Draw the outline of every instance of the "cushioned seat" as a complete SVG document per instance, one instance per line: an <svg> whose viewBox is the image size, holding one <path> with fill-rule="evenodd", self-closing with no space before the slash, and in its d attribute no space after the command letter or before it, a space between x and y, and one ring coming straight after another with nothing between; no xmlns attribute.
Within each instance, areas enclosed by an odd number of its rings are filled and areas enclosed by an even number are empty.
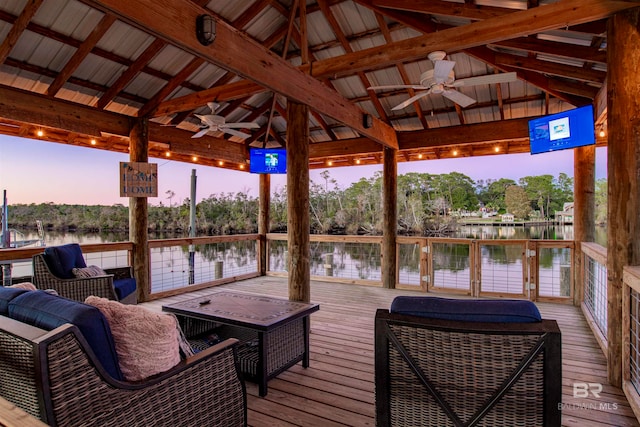
<svg viewBox="0 0 640 427"><path fill-rule="evenodd" d="M87 266L81 248L77 243L48 247L43 252L33 257L34 284L40 289L53 289L60 295L78 301L83 301L89 296L97 296L130 304L137 302L136 283L130 267L125 267L103 270L96 266Z"/></svg>
<svg viewBox="0 0 640 427"><path fill-rule="evenodd" d="M134 292L136 291L136 282L134 278L125 278L121 279L115 279L113 283L116 294L119 300L123 300Z"/></svg>
<svg viewBox="0 0 640 427"><path fill-rule="evenodd" d="M65 245L44 248L44 253L45 259L53 274L60 278L70 279L75 277L72 270L75 268L83 268L87 267L85 260L80 247L78 244L67 244Z"/></svg>
<svg viewBox="0 0 640 427"><path fill-rule="evenodd" d="M109 325L105 317L98 308L82 303L64 298L41 291L26 291L11 300L8 305L8 316L14 319L45 330L52 330L67 323L77 326L97 358L108 373L115 379L122 380L123 378L118 362L115 346Z"/></svg>
<svg viewBox="0 0 640 427"><path fill-rule="evenodd" d="M149 312L147 325L151 326L148 333L138 331L136 347L121 339L128 328L144 327L145 323L138 316L126 318L123 312L137 313L145 309L95 297L88 299L119 308L114 318L107 316L100 305L94 306L36 290L26 290L0 287L0 323L0 396L50 426L75 426L79 425L100 427L141 426L186 426L247 427L246 389L239 373L235 351L238 341L232 338L219 343L196 355L180 360L177 324L176 319L166 314ZM166 348L155 361L148 360L153 352L142 352L140 346L152 349L159 341L170 342L175 355L168 365L157 363L167 353ZM129 378L121 364L121 351L130 350L129 370L138 361L145 366L144 376L136 379ZM158 340L154 333L170 337ZM166 318L157 323L153 316ZM22 425L30 424L26 419Z"/></svg>
<svg viewBox="0 0 640 427"><path fill-rule="evenodd" d="M7 315L8 311L8 303L16 297L27 291L28 290L15 288L0 286L0 315Z"/></svg>
<svg viewBox="0 0 640 427"><path fill-rule="evenodd" d="M393 300L390 311L394 313L413 315L428 318L461 321L484 322L500 322L521 323L540 322L542 318L538 309L533 302L525 300L477 300L430 297L399 296Z"/></svg>
<svg viewBox="0 0 640 427"><path fill-rule="evenodd" d="M562 395L561 335L555 320L542 319L536 305L529 301L517 300L457 299L423 296L400 296L393 300L390 310L380 309L376 312L375 329L375 394L377 426L402 426L484 425L497 426L560 426L561 419L560 406Z"/></svg>

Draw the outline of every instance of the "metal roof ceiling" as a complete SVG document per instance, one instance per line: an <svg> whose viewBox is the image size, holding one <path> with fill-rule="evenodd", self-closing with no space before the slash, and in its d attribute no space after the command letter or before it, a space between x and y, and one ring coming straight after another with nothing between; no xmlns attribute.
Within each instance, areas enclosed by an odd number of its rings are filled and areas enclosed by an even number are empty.
<svg viewBox="0 0 640 427"><path fill-rule="evenodd" d="M201 106L166 115L155 115L156 107L173 99L197 95L201 91L244 81L242 77L200 57L195 53L158 37L155 31L131 24L125 16L103 10L122 1L118 0L97 1L55 0L4 0L0 5L0 83L7 90L21 89L51 100L66 100L78 105L134 117L142 111L155 122L192 132L199 130L200 123L193 113L209 113L204 99ZM605 78L606 16L597 15L590 21L533 33L528 37L504 35L491 44L446 52L449 60L455 61L455 79L512 71L518 72L518 81L457 88L478 102L463 109L444 97L433 93L420 99L418 108L410 106L397 112L391 109L411 96L407 89L367 90L367 86L416 84L424 71L434 68L426 52L417 60L393 62L359 72L342 71L340 75L318 77L324 84L361 109L403 133L529 117L561 111L592 102ZM522 0L436 0L417 2L382 0L307 0L304 21L297 0L193 0L172 1L171 7L196 3L203 11L228 24L281 58L289 30L292 36L284 58L294 67L302 64L303 45L308 47L310 65L340 59L365 49L395 47L395 43L455 27L464 28L482 20L492 22L514 13L557 3L578 3L574 0L548 1ZM227 122L254 121L261 127L245 140L218 132L212 138L246 146L279 146L286 141L286 97L265 90L218 100ZM310 143L315 144L360 138L362 131L346 125L339 119L315 112L310 115ZM48 126L32 118L31 123L18 120L0 108L0 119L13 126L0 127L0 132L30 136L29 124ZM60 127L53 141L82 145L87 139ZM172 135L173 140L157 141L163 149L181 143L179 134ZM112 137L108 149L123 151L127 148ZM148 0L128 0L141 8L149 7ZM211 150L211 162L225 155ZM188 141L190 133L184 132L185 148L195 141ZM296 10L293 27L288 21L292 10ZM241 57L246 53L239 51L232 54ZM160 156L160 149L149 154ZM59 89L50 90L55 81Z"/></svg>

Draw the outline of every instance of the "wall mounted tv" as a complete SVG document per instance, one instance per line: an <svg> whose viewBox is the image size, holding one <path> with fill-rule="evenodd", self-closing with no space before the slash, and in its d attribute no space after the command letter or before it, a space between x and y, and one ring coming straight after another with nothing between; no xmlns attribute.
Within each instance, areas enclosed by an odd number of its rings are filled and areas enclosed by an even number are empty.
<svg viewBox="0 0 640 427"><path fill-rule="evenodd" d="M287 169L286 164L286 150L282 148L264 149L256 148L252 148L250 151L250 173L269 174L286 174Z"/></svg>
<svg viewBox="0 0 640 427"><path fill-rule="evenodd" d="M531 154L536 154L566 149L595 144L595 134L593 114L593 108L590 104L586 106L567 111L530 120L528 124L529 128L530 144L530 150Z"/></svg>

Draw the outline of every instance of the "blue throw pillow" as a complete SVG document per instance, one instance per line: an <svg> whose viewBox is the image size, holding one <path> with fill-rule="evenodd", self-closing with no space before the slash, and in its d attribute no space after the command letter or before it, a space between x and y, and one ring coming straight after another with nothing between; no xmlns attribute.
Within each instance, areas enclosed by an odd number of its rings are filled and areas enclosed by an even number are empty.
<svg viewBox="0 0 640 427"><path fill-rule="evenodd" d="M540 322L542 318L538 309L532 301L522 300L500 300L454 299L435 297L398 296L393 300L390 311L394 313L412 315L429 318L460 321L483 322L527 323Z"/></svg>
<svg viewBox="0 0 640 427"><path fill-rule="evenodd" d="M109 325L103 314L95 307L41 291L30 291L16 297L9 304L8 310L10 318L47 330L51 330L64 324L71 323L79 329L105 370L114 378L119 380L123 379L120 369L113 339Z"/></svg>
<svg viewBox="0 0 640 427"><path fill-rule="evenodd" d="M75 277L72 272L73 268L84 268L87 266L80 247L78 243L74 243L57 246L47 247L44 252L46 261L52 273L60 278L70 279Z"/></svg>
<svg viewBox="0 0 640 427"><path fill-rule="evenodd" d="M8 306L9 302L19 295L25 292L29 292L27 290L23 289L0 286L0 315L8 315Z"/></svg>

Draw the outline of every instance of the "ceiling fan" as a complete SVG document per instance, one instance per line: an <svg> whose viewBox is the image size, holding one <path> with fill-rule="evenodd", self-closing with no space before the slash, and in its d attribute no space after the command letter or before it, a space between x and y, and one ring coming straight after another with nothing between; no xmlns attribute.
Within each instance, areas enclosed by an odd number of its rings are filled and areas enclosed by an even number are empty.
<svg viewBox="0 0 640 427"><path fill-rule="evenodd" d="M201 130L194 134L191 138L199 138L212 131L219 131L242 138L248 138L252 136L247 133L236 130L237 128L252 129L260 128L258 124L251 122L246 122L226 123L224 116L216 115L215 113L219 106L219 104L212 102L208 102L207 104L213 114L201 115L197 114L193 114L202 121Z"/></svg>
<svg viewBox="0 0 640 427"><path fill-rule="evenodd" d="M455 65L455 61L445 60L446 54L444 51L436 51L429 54L428 57L434 64L434 68L421 74L420 79L420 83L415 85L398 85L376 86L369 87L368 89L389 89L410 88L422 91L400 104L391 109L396 110L403 109L417 100L432 93L436 94L440 94L445 97L464 108L478 101L456 90L456 87L512 82L518 79L515 72L504 73L473 77L456 80L453 68Z"/></svg>

